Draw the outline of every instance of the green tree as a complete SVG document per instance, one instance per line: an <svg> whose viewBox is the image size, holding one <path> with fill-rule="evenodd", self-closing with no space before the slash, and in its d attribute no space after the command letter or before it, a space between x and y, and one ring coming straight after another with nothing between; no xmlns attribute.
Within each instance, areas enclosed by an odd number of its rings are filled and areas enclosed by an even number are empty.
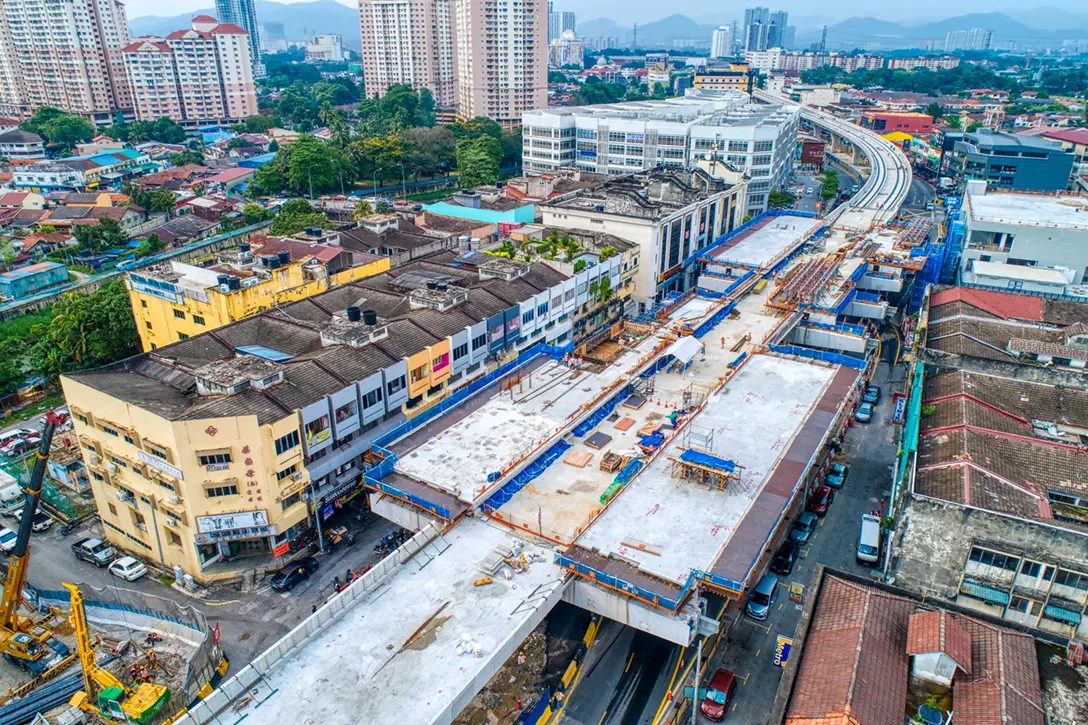
<svg viewBox="0 0 1088 725"><path fill-rule="evenodd" d="M108 282L92 294L73 293L66 295L54 306L52 319L47 323L35 325L28 336L33 342L27 352L27 360L31 371L51 379L71 370L92 367L119 360L139 352L139 341L127 291L123 280L116 279Z"/></svg>
<svg viewBox="0 0 1088 725"><path fill-rule="evenodd" d="M161 188L150 192L148 196L148 204L145 208L155 212L173 212L177 202L177 197L168 189Z"/></svg>
<svg viewBox="0 0 1088 725"><path fill-rule="evenodd" d="M666 90L664 85L659 82L654 82L651 92L651 97L655 99L662 99L666 98Z"/></svg>
<svg viewBox="0 0 1088 725"><path fill-rule="evenodd" d="M974 132L983 127L982 123L978 121L973 121L966 129L967 132Z"/></svg>
<svg viewBox="0 0 1088 725"><path fill-rule="evenodd" d="M256 203L249 203L243 206L242 213L246 225L250 225L265 221L272 217L272 212Z"/></svg>
<svg viewBox="0 0 1088 725"><path fill-rule="evenodd" d="M243 124L245 132L262 134L278 126L279 119L272 115L258 114L246 118Z"/></svg>
<svg viewBox="0 0 1088 725"><path fill-rule="evenodd" d="M442 172L450 169L454 165L457 140L453 132L447 127L438 126L434 127L417 127L404 130L399 135L405 161L410 174L414 176L435 176Z"/></svg>
<svg viewBox="0 0 1088 725"><path fill-rule="evenodd" d="M90 123L80 116L71 115L50 107L43 107L28 121L23 123L23 127L39 134L50 143L59 144L71 149L78 143L89 141L94 136L94 130Z"/></svg>
<svg viewBox="0 0 1088 725"><path fill-rule="evenodd" d="M388 136L373 136L357 142L353 145L353 153L358 162L358 168L363 179L375 179L379 182L390 177L400 178L402 166L405 162L405 148L400 136L390 135Z"/></svg>
<svg viewBox="0 0 1088 725"><path fill-rule="evenodd" d="M609 245L601 249L601 250L598 256L599 261L605 261L611 258L616 256L618 253L614 246Z"/></svg>
<svg viewBox="0 0 1088 725"><path fill-rule="evenodd" d="M935 102L931 102L925 108L925 113L935 119L935 120L944 117L945 113L943 107L939 104Z"/></svg>
<svg viewBox="0 0 1088 725"><path fill-rule="evenodd" d="M958 115L950 115L945 118L946 124L947 122L949 128L953 130L960 130L962 126L961 117Z"/></svg>
<svg viewBox="0 0 1088 725"><path fill-rule="evenodd" d="M498 181L501 145L493 136L481 136L474 139L463 139L457 144L456 158L460 185L464 188L471 188L482 185L492 185Z"/></svg>
<svg viewBox="0 0 1088 725"><path fill-rule="evenodd" d="M370 203L366 199L357 201L353 211L353 219L357 220L369 216L373 213Z"/></svg>
<svg viewBox="0 0 1088 725"><path fill-rule="evenodd" d="M229 140L227 146L228 149L235 149L253 146L252 142L244 137L238 136Z"/></svg>
<svg viewBox="0 0 1088 725"><path fill-rule="evenodd" d="M282 206L280 214L276 216L269 228L269 233L278 236L288 236L303 232L306 227L315 227L326 229L331 226L326 217L303 200L294 200ZM291 206L297 202L305 206L306 211L299 206Z"/></svg>
<svg viewBox="0 0 1088 725"><path fill-rule="evenodd" d="M187 150L187 151L176 153L169 156L168 161L173 166L182 166L188 164L195 164L199 165L203 164L203 155L197 151Z"/></svg>
<svg viewBox="0 0 1088 725"><path fill-rule="evenodd" d="M586 260L582 259L575 262L573 268L574 273L576 274L582 271L586 268L587 264Z"/></svg>
<svg viewBox="0 0 1088 725"><path fill-rule="evenodd" d="M774 190L768 196L768 206L771 208L780 208L792 206L796 201L796 196L788 191L780 190Z"/></svg>
<svg viewBox="0 0 1088 725"><path fill-rule="evenodd" d="M102 252L108 249L122 247L127 244L129 238L127 234L121 227L117 220L107 217L99 220L97 224L75 225L72 230L73 235L78 243L79 249L94 253Z"/></svg>
<svg viewBox="0 0 1088 725"><path fill-rule="evenodd" d="M548 72L548 83L568 83L568 78L564 73L560 71L553 70Z"/></svg>
<svg viewBox="0 0 1088 725"><path fill-rule="evenodd" d="M0 393L11 393L17 390L25 381L27 376L25 356L26 350L23 340L6 339L0 342Z"/></svg>
<svg viewBox="0 0 1088 725"><path fill-rule="evenodd" d="M267 151L271 153L275 153L279 151L279 143L274 139L270 141Z"/></svg>
<svg viewBox="0 0 1088 725"><path fill-rule="evenodd" d="M136 248L135 253L140 258L157 253L165 249L165 243L162 241L157 233L152 233Z"/></svg>
<svg viewBox="0 0 1088 725"><path fill-rule="evenodd" d="M310 195L311 188L316 195L340 189L341 172L346 185L355 178L355 168L350 159L336 147L310 135L301 135L292 143L280 149L273 160L258 169L253 186L255 193L274 194L284 192L296 196Z"/></svg>

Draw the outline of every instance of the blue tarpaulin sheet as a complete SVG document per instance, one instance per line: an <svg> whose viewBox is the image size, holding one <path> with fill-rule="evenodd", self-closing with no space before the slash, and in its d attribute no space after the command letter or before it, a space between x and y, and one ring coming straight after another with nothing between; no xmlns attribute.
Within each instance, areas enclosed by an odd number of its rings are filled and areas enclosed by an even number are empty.
<svg viewBox="0 0 1088 725"><path fill-rule="evenodd" d="M656 448L663 444L664 440L664 435L659 431L655 431L654 433L640 438L640 444L645 447Z"/></svg>
<svg viewBox="0 0 1088 725"><path fill-rule="evenodd" d="M685 462L697 464L713 468L721 469L730 472L734 472L736 468L735 462L706 453L689 449L682 452L679 459Z"/></svg>

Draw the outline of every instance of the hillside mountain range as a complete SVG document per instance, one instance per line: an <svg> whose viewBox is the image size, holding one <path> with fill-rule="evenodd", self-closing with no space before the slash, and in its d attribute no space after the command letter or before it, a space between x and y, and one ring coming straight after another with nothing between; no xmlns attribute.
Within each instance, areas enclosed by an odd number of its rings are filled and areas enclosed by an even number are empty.
<svg viewBox="0 0 1088 725"><path fill-rule="evenodd" d="M1037 43L1084 37L1088 29L1088 14L1051 8L1040 8L1033 11L973 13L922 23L899 22L869 17L852 17L827 25L827 39L829 48L857 48L876 41L882 47L913 47L921 40L937 40L943 42L948 31L983 28L993 31L995 42ZM681 14L673 14L663 19L638 26L638 42L641 47L668 47L675 41L693 39L708 39L717 25L731 22L724 17L716 23L707 21L712 19L702 15L700 22ZM607 18L597 18L578 24L578 35L585 37L611 36L619 38L622 45L631 42L634 29ZM824 19L817 16L799 16L791 19L798 28L796 47L800 48L819 40Z"/></svg>
<svg viewBox="0 0 1088 725"><path fill-rule="evenodd" d="M274 22L283 24L286 41L303 41L316 34L341 34L344 47L358 51L361 45L359 26L358 10L341 4L333 0L318 0L289 4L264 0L256 0L255 7L259 24ZM129 18L129 27L131 36L152 35L163 36L175 30L187 28L192 17L201 14L216 15L212 7L169 17L157 16L148 16Z"/></svg>

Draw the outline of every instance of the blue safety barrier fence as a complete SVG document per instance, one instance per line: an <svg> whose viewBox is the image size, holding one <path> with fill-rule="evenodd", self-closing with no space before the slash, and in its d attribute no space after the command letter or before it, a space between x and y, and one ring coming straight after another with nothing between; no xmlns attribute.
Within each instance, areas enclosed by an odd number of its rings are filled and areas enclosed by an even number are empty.
<svg viewBox="0 0 1088 725"><path fill-rule="evenodd" d="M842 354L785 344L772 344L768 347L776 353L794 355L840 365L860 370L866 368L866 360Z"/></svg>
<svg viewBox="0 0 1088 725"><path fill-rule="evenodd" d="M529 483L544 473L549 466L557 460L572 446L562 439L553 445L512 478L484 502L484 508L491 511L498 510L503 505L508 502L523 488Z"/></svg>
<svg viewBox="0 0 1088 725"><path fill-rule="evenodd" d="M600 406L593 414L581 423L574 427L572 432L575 437L582 437L591 431L613 412L616 406L629 396L632 391L632 387L628 384L622 390Z"/></svg>
<svg viewBox="0 0 1088 725"><path fill-rule="evenodd" d="M551 699L551 687L545 687L540 694L540 698L530 711L521 713L519 717L519 723L522 725L538 725L545 712L549 707Z"/></svg>
<svg viewBox="0 0 1088 725"><path fill-rule="evenodd" d="M696 338L701 339L730 314L735 307L735 303L731 302L718 311L710 318L699 326L693 333Z"/></svg>

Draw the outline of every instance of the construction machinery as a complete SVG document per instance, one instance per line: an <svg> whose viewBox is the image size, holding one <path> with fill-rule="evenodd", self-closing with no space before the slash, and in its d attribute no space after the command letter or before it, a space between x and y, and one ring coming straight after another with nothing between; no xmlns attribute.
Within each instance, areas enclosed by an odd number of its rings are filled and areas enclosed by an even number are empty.
<svg viewBox="0 0 1088 725"><path fill-rule="evenodd" d="M147 682L142 683L134 690L125 686L116 676L98 664L96 655L91 642L83 605L84 598L80 589L73 584L63 583L64 587L70 591L70 612L69 619L76 637L78 653L83 672L84 690L75 694L68 704L104 718L124 722L148 723L152 720L169 700L170 692L165 686Z"/></svg>
<svg viewBox="0 0 1088 725"><path fill-rule="evenodd" d="M29 549L31 533L42 490L48 455L56 427L63 422L59 415L51 411L46 416L46 425L36 452L31 479L26 489L21 518L16 541L9 560L0 607L0 648L5 658L38 676L56 671L72 659L69 648L54 637L47 618L36 620L20 614L29 563Z"/></svg>

